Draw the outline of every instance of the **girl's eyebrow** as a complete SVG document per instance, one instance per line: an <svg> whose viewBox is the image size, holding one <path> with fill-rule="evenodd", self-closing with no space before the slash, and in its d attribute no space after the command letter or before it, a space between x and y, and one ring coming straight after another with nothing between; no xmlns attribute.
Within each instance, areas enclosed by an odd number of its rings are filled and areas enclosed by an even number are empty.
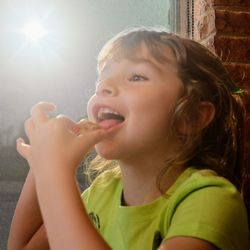
<svg viewBox="0 0 250 250"><path fill-rule="evenodd" d="M143 58L134 58L129 60L138 64L148 64L156 70L156 71L161 72L162 72L162 68L156 64L156 63L149 59ZM165 61L168 63L171 63L170 59L169 61Z"/></svg>
<svg viewBox="0 0 250 250"><path fill-rule="evenodd" d="M164 71L163 67L160 67L160 65L164 65L163 64L155 62L151 59L140 57L137 57L133 58L124 58L133 63L140 64L146 64L150 65L153 69L159 73L162 73ZM111 66L108 62L99 74L99 76L104 74L110 70ZM173 66L173 61L170 60L172 59L165 58L165 64L169 64Z"/></svg>

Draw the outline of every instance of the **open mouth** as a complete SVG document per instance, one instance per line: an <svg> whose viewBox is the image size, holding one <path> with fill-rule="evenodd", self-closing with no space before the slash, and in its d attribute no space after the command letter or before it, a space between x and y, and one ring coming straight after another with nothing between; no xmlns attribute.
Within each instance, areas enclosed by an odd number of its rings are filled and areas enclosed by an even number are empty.
<svg viewBox="0 0 250 250"><path fill-rule="evenodd" d="M125 120L125 117L119 113L115 111L110 108L105 107L101 107L97 109L95 116L95 118L100 127L106 128L110 128L121 123Z"/></svg>

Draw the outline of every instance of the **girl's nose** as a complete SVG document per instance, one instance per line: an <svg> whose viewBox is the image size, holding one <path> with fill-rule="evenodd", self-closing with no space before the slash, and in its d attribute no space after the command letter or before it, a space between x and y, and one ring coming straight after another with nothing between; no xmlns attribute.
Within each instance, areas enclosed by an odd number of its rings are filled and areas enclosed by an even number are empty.
<svg viewBox="0 0 250 250"><path fill-rule="evenodd" d="M117 91L115 87L111 84L103 83L99 83L98 85L97 83L96 91L96 95L105 97L108 96L106 97L110 96L113 96L117 94Z"/></svg>

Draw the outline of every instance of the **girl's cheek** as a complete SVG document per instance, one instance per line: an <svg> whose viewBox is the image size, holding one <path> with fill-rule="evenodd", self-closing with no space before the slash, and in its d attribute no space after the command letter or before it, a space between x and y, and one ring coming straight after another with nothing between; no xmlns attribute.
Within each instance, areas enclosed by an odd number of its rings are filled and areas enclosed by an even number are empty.
<svg viewBox="0 0 250 250"><path fill-rule="evenodd" d="M91 109L92 111L92 109L94 97L94 94L89 100L87 104L87 116L89 120L93 120Z"/></svg>

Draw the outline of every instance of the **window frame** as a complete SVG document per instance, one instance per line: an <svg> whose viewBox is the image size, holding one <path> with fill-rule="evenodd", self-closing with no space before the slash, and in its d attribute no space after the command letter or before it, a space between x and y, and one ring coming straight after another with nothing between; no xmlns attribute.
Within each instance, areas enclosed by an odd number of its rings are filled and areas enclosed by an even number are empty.
<svg viewBox="0 0 250 250"><path fill-rule="evenodd" d="M170 27L172 32L179 34L183 37L192 38L193 38L193 17L194 1L192 0L182 1L184 0L170 0L169 18L168 23Z"/></svg>

